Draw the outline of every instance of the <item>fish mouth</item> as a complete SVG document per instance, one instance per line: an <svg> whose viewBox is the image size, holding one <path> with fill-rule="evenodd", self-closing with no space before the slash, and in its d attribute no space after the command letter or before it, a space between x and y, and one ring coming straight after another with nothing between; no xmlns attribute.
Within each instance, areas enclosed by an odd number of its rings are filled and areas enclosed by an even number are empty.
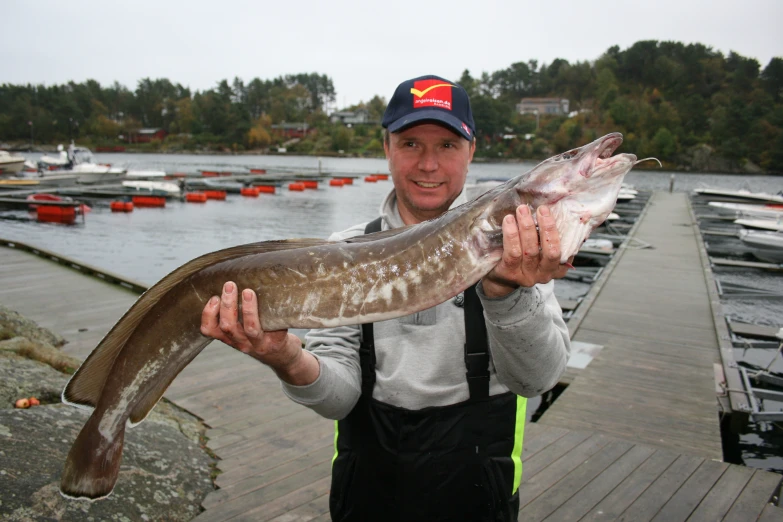
<svg viewBox="0 0 783 522"><path fill-rule="evenodd" d="M600 159L609 159L623 141L623 136L619 133L613 133L604 137L603 141L599 144L597 158Z"/></svg>

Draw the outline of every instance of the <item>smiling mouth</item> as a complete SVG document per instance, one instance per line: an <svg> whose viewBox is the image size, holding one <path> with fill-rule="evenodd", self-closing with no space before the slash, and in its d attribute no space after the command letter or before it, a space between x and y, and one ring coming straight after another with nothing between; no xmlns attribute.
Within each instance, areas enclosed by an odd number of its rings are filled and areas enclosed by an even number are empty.
<svg viewBox="0 0 783 522"><path fill-rule="evenodd" d="M443 184L444 183L426 182L414 181L415 184L420 187L425 188L436 188Z"/></svg>

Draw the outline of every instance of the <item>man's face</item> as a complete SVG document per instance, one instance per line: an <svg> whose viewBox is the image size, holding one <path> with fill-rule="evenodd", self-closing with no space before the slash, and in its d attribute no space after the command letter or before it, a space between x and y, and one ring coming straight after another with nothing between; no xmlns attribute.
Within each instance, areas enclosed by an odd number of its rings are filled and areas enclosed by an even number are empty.
<svg viewBox="0 0 783 522"><path fill-rule="evenodd" d="M458 134L436 124L424 123L390 135L389 144L384 143L385 152L397 195L398 209L405 224L413 224L437 217L447 211L462 190L475 149L475 143L466 140Z"/></svg>

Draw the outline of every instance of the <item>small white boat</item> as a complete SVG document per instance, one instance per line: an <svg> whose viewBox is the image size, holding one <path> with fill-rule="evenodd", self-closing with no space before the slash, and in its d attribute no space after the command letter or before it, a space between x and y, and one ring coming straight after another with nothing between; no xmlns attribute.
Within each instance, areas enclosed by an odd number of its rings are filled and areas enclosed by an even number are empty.
<svg viewBox="0 0 783 522"><path fill-rule="evenodd" d="M742 226L748 228L768 230L778 232L783 231L783 218L775 219L746 219L743 218L734 220L734 223Z"/></svg>
<svg viewBox="0 0 783 522"><path fill-rule="evenodd" d="M773 204L783 204L783 195L779 194L778 195L760 192L753 192L744 189L736 190L715 189L703 188L698 188L693 191L699 195L715 197L730 201L761 202Z"/></svg>
<svg viewBox="0 0 783 522"><path fill-rule="evenodd" d="M0 150L0 175L15 174L19 172L23 169L25 162L25 158L17 155L13 155L6 151Z"/></svg>
<svg viewBox="0 0 783 522"><path fill-rule="evenodd" d="M136 169L132 170L128 169L126 173L126 178L133 179L155 179L164 178L166 175L165 171L155 170L140 170Z"/></svg>
<svg viewBox="0 0 783 522"><path fill-rule="evenodd" d="M741 230L739 236L740 240L749 247L752 254L757 258L763 261L779 264L783 262L783 233L751 230Z"/></svg>
<svg viewBox="0 0 783 522"><path fill-rule="evenodd" d="M162 191L170 194L179 195L181 192L180 186L176 182L162 181L138 180L127 180L122 182L122 186L135 189L135 190L152 191Z"/></svg>
<svg viewBox="0 0 783 522"><path fill-rule="evenodd" d="M721 214L733 215L737 217L744 217L768 219L775 219L783 217L783 205L779 206L775 205L764 205L740 203L722 202L711 202L707 204Z"/></svg>
<svg viewBox="0 0 783 522"><path fill-rule="evenodd" d="M120 180L125 177L126 170L96 163L91 151L84 147L75 147L72 142L67 151L63 150L62 145L58 146L59 155L55 157L44 155L39 160L39 167L41 175L44 179L64 175L75 175L77 183L86 184L109 183Z"/></svg>

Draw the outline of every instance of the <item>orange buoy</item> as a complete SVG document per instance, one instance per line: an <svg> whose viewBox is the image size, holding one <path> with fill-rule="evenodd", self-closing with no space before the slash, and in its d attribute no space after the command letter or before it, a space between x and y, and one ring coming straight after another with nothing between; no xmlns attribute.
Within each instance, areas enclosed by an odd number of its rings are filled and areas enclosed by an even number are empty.
<svg viewBox="0 0 783 522"><path fill-rule="evenodd" d="M215 171L201 171L202 177L215 177L219 176L219 173Z"/></svg>
<svg viewBox="0 0 783 522"><path fill-rule="evenodd" d="M330 186L341 187L344 185L344 180L340 179L331 179L329 183Z"/></svg>
<svg viewBox="0 0 783 522"><path fill-rule="evenodd" d="M304 191L305 187L304 183L290 183L288 187L290 192L291 191Z"/></svg>
<svg viewBox="0 0 783 522"><path fill-rule="evenodd" d="M251 174L266 174L266 169L256 168L251 168L250 171Z"/></svg>
<svg viewBox="0 0 783 522"><path fill-rule="evenodd" d="M377 180L388 180L389 175L387 174L377 174L373 175Z"/></svg>
<svg viewBox="0 0 783 522"><path fill-rule="evenodd" d="M165 197L155 196L133 196L132 201L134 206L140 208L144 207L155 208L160 208L165 207L166 200Z"/></svg>
<svg viewBox="0 0 783 522"><path fill-rule="evenodd" d="M374 176L366 176L364 179L365 182L373 182L371 183L377 182L378 179Z"/></svg>
<svg viewBox="0 0 783 522"><path fill-rule="evenodd" d="M112 212L132 212L134 204L130 201L112 201L110 204L110 208Z"/></svg>
<svg viewBox="0 0 783 522"><path fill-rule="evenodd" d="M305 189L317 189L318 187L318 181L312 180L306 180L301 182L304 185Z"/></svg>
<svg viewBox="0 0 783 522"><path fill-rule="evenodd" d="M76 217L76 208L71 206L38 205L36 211L38 221L43 222L69 224L74 224Z"/></svg>
<svg viewBox="0 0 783 522"><path fill-rule="evenodd" d="M275 194L276 188L274 185L258 185L255 187L260 193Z"/></svg>
<svg viewBox="0 0 783 522"><path fill-rule="evenodd" d="M190 192L185 195L186 202L195 202L202 203L207 201L207 197L206 193L202 192Z"/></svg>
<svg viewBox="0 0 783 522"><path fill-rule="evenodd" d="M242 196L251 197L258 197L259 191L256 187L244 187L240 189L240 193Z"/></svg>
<svg viewBox="0 0 783 522"><path fill-rule="evenodd" d="M172 173L172 174L165 176L168 178L185 178L187 174L183 173Z"/></svg>
<svg viewBox="0 0 783 522"><path fill-rule="evenodd" d="M353 183L353 178L342 178L343 184L346 185L352 185Z"/></svg>
<svg viewBox="0 0 783 522"><path fill-rule="evenodd" d="M214 200L226 200L226 191L214 190L208 190L203 192L205 193L207 199Z"/></svg>

